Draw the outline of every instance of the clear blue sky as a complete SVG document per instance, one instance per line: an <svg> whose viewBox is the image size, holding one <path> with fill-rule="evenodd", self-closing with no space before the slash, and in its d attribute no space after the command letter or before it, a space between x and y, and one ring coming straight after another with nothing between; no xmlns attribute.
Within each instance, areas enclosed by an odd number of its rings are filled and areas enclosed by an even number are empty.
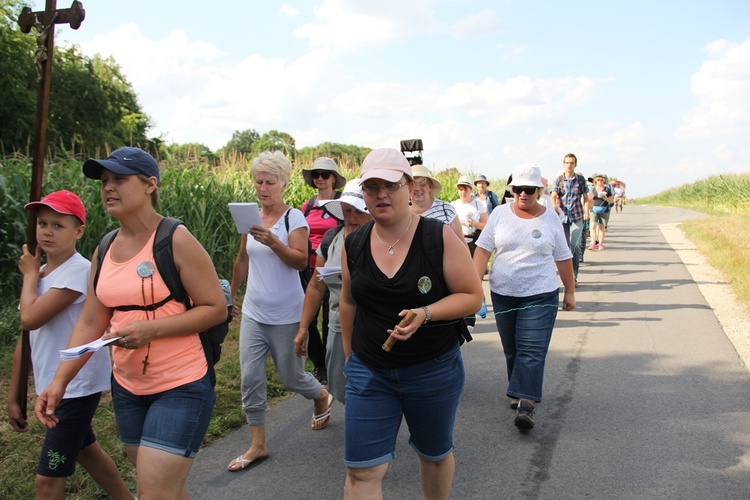
<svg viewBox="0 0 750 500"><path fill-rule="evenodd" d="M750 172L750 2L743 0L578 1L442 0L293 0L285 2L205 1L83 0L87 16L79 31L59 27L56 39L80 45L84 53L110 55L120 64L156 127L149 133L177 143L200 142L215 150L224 145L235 130L255 129L261 133L274 129L290 133L301 148L327 141L373 147L398 147L401 139L422 138L425 163L436 172L452 166L462 171L504 180L517 163L536 162L548 178L558 175L564 153L575 152L584 175L602 172L626 181L629 197L643 196L718 173ZM44 1L36 0L34 9L43 8ZM58 8L68 7L67 0L59 0Z"/></svg>

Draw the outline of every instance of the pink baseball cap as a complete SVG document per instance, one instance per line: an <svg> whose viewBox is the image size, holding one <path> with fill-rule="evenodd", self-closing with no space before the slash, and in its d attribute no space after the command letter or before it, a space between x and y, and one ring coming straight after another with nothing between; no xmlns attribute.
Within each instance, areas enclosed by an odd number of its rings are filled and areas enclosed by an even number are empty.
<svg viewBox="0 0 750 500"><path fill-rule="evenodd" d="M383 148L373 150L367 155L362 164L360 179L361 184L368 180L373 178L382 179L389 182L398 182L405 174L411 181L412 177L412 170L408 160L403 153L396 149L390 148Z"/></svg>
<svg viewBox="0 0 750 500"><path fill-rule="evenodd" d="M47 195L38 201L27 203L24 207L26 210L33 211L37 210L40 206L46 206L61 214L72 215L78 218L84 225L86 221L86 211L82 201L76 194L66 190L58 190Z"/></svg>

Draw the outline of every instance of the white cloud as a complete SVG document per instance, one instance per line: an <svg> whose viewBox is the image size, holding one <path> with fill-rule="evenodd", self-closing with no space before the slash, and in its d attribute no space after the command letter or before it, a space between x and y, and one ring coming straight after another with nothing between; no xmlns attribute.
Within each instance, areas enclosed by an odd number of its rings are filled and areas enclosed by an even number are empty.
<svg viewBox="0 0 750 500"><path fill-rule="evenodd" d="M724 40L719 40L707 46L705 52L713 59L703 63L699 71L691 78L691 90L699 101L698 106L689 111L683 118L683 125L677 130L676 135L679 139L690 140L721 136L747 136L750 132L750 38L742 43L734 44Z"/></svg>
<svg viewBox="0 0 750 500"><path fill-rule="evenodd" d="M278 13L280 16L289 17L295 17L299 15L300 11L297 9L288 5L284 4L279 9Z"/></svg>
<svg viewBox="0 0 750 500"><path fill-rule="evenodd" d="M441 31L460 39L468 39L480 36L503 31L505 27L499 16L491 9L487 8L482 11L468 16L450 25L438 28L436 31Z"/></svg>

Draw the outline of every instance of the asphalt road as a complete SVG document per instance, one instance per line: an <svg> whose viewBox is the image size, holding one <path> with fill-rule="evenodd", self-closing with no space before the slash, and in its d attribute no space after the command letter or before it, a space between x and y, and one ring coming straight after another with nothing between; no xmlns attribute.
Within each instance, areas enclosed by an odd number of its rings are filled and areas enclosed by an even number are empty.
<svg viewBox="0 0 750 500"><path fill-rule="evenodd" d="M536 427L526 434L516 430L504 391L507 384L501 345L492 317L478 323L473 341L462 348L468 377L455 428L456 471L451 499L521 498L526 499L667 499L750 498L750 375L688 271L657 226L696 217L697 213L673 208L627 206L623 214L613 214L604 252L587 251L580 272L576 311L559 312L546 367L543 402L537 406ZM227 472L226 464L249 447L249 430L241 429L199 452L186 486L193 499L333 499L342 497L345 472L343 464L343 406L336 403L329 427L316 433L309 429L313 404L296 395L268 412L267 433L271 454L268 460L241 472ZM384 482L384 497L391 499L419 499L420 495L417 460L407 441L407 430L403 424L396 453Z"/></svg>

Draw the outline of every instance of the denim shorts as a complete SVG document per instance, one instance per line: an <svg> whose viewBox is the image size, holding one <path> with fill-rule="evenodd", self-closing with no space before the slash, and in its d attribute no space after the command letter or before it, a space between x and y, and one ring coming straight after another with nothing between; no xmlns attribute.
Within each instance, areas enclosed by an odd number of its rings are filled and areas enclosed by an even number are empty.
<svg viewBox="0 0 750 500"><path fill-rule="evenodd" d="M201 445L209 424L215 400L215 395L207 373L203 378L167 391L150 395L138 396L127 391L112 377L112 391L115 415L119 433L123 444L134 447L141 445L157 449L183 457L194 458Z"/></svg>
<svg viewBox="0 0 750 500"><path fill-rule="evenodd" d="M91 423L101 398L101 392L87 396L75 398L63 399L55 410L55 416L60 420L55 427L47 430L43 444L37 469L37 474L44 477L69 477L75 472L77 457L82 449L96 442Z"/></svg>
<svg viewBox="0 0 750 500"><path fill-rule="evenodd" d="M345 415L345 466L352 468L367 468L386 463L395 458L395 446L401 422L404 416L410 432L409 444L421 458L428 461L441 461L453 451L453 430L456 414L465 380L465 373L459 346L457 343L451 350L434 359L404 368L390 369L373 368L364 363L353 353L343 369L347 377Z"/></svg>

